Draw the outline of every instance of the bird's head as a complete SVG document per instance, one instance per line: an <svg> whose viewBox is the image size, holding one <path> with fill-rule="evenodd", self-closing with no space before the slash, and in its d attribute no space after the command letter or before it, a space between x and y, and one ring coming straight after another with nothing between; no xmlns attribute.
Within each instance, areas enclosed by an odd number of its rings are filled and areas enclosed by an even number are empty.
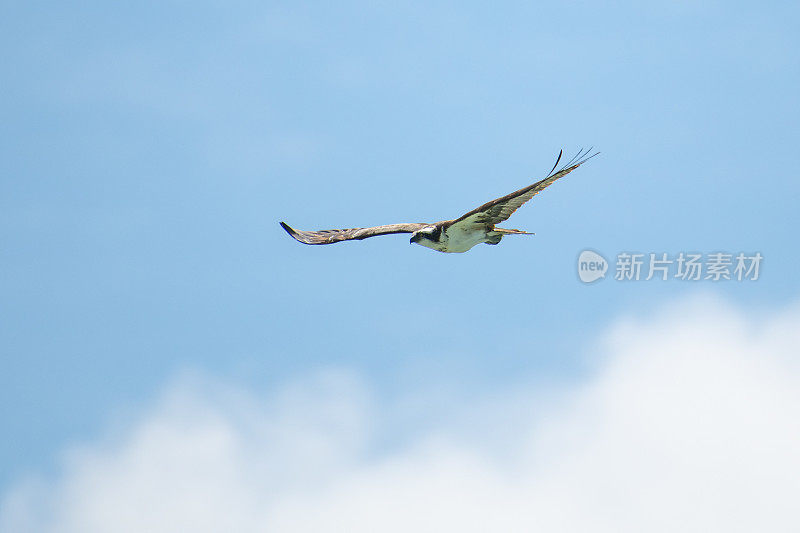
<svg viewBox="0 0 800 533"><path fill-rule="evenodd" d="M415 244L424 244L425 241L438 242L439 238L441 234L441 228L434 226L428 226L417 231L413 233L410 239L410 243Z"/></svg>

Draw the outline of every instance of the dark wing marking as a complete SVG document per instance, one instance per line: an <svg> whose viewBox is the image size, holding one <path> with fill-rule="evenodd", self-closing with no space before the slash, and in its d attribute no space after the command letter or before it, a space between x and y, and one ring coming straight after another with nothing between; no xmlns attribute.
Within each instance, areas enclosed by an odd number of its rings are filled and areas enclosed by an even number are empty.
<svg viewBox="0 0 800 533"><path fill-rule="evenodd" d="M562 177L568 174L600 152L589 155L591 148L586 151L582 150L556 171L556 168L563 152L560 152L556 164L547 176L538 182L485 204L465 214L456 220L448 221L448 226L458 223L466 225L473 224L482 224L486 225L495 224L506 220L520 207L541 191Z"/></svg>
<svg viewBox="0 0 800 533"><path fill-rule="evenodd" d="M330 244L342 241L351 240L360 240L381 235L401 233L412 233L430 225L423 223L403 223L364 228L339 229L315 231L305 231L295 230L283 222L279 223L293 238L302 243L312 245L317 245Z"/></svg>

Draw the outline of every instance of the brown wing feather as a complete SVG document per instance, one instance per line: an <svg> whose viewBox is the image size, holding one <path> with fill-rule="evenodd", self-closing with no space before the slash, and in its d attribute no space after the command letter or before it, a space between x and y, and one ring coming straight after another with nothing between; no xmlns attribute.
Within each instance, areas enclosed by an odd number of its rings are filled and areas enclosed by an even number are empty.
<svg viewBox="0 0 800 533"><path fill-rule="evenodd" d="M581 150L578 154L557 171L553 170L547 177L531 185L497 199L491 201L475 209L452 221L448 225L462 222L491 225L496 224L508 219L516 210L540 192L560 178L570 173L598 153L588 156L590 149L585 152Z"/></svg>
<svg viewBox="0 0 800 533"><path fill-rule="evenodd" d="M312 245L318 245L329 244L349 240L360 240L381 235L401 233L412 233L430 225L423 223L403 223L364 228L338 229L315 231L307 231L295 230L283 222L279 223L293 238L302 243Z"/></svg>

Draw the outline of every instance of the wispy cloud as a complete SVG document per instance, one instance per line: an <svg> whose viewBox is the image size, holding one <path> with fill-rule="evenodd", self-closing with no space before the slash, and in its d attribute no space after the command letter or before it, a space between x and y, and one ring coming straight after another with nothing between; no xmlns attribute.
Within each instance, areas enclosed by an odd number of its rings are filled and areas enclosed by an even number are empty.
<svg viewBox="0 0 800 533"><path fill-rule="evenodd" d="M545 394L523 388L465 402L434 427L408 434L398 446L377 446L395 411L382 408L362 381L348 373L326 372L301 380L267 400L229 385L197 379L181 379L135 421L101 440L68 452L59 479L28 479L10 490L1 501L0 528L9 531L502 531L797 531L796 495L800 492L800 357L800 312L794 309L757 321L745 311L719 302L694 300L664 310L650 318L621 321L598 343L597 365L585 381Z"/></svg>

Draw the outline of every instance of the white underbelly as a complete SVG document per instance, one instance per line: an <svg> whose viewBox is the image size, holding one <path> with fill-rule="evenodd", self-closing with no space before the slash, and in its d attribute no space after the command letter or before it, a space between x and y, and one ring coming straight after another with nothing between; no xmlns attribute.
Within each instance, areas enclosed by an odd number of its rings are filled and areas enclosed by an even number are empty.
<svg viewBox="0 0 800 533"><path fill-rule="evenodd" d="M443 242L444 246L440 251L451 253L462 253L467 251L476 245L487 241L486 232L482 230L470 231L459 231L452 228L445 231L446 240Z"/></svg>

